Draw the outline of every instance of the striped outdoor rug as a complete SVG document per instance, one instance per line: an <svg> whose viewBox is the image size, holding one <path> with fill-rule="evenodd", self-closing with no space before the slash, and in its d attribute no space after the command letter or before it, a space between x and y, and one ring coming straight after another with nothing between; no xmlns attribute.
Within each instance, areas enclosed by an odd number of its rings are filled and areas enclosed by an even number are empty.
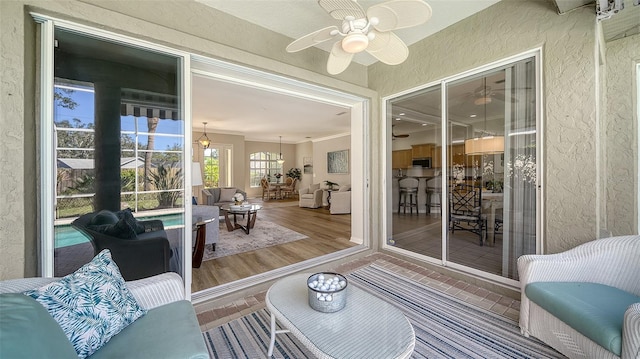
<svg viewBox="0 0 640 359"><path fill-rule="evenodd" d="M413 325L416 335L416 345L412 358L565 358L560 354L536 339L523 337L516 322L480 308L472 306L453 297L425 286L405 276L388 271L374 263L347 275L350 285L354 285L397 306L405 315ZM269 341L269 315L267 310L263 309L203 333L212 358L265 358ZM280 334L276 337L275 358L314 358L291 334Z"/></svg>

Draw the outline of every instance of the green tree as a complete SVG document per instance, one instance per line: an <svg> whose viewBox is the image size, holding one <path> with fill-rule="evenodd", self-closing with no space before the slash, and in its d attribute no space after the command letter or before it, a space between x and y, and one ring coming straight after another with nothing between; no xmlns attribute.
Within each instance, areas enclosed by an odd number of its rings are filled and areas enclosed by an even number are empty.
<svg viewBox="0 0 640 359"><path fill-rule="evenodd" d="M159 203L159 208L170 208L174 207L181 194L181 191L165 191L167 190L178 189L182 188L183 178L182 169L174 164L166 165L160 165L149 173L149 182L158 190L162 191L157 194Z"/></svg>

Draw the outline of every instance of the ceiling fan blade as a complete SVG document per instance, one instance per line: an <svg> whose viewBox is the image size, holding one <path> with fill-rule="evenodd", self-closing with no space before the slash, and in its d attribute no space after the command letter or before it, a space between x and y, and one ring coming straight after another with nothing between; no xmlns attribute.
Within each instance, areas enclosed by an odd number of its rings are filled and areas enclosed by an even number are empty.
<svg viewBox="0 0 640 359"><path fill-rule="evenodd" d="M367 16L370 20L373 17L379 18L379 23L373 27L378 31L383 32L416 26L428 21L432 15L432 9L428 4L421 0L392 0L387 2L371 6L367 11Z"/></svg>
<svg viewBox="0 0 640 359"><path fill-rule="evenodd" d="M352 0L318 0L318 4L326 11L335 19L339 20L343 20L347 16L352 16L357 19L366 17L366 14L364 10L356 1Z"/></svg>
<svg viewBox="0 0 640 359"><path fill-rule="evenodd" d="M354 54L352 53L348 53L342 49L341 41L337 41L333 46L328 59L327 66L327 70L329 74L334 75L338 74L344 71L350 64Z"/></svg>
<svg viewBox="0 0 640 359"><path fill-rule="evenodd" d="M491 97L492 97L504 102L509 101L513 103L517 103L518 101L518 99L514 97L510 96L506 97L504 93L496 92L492 92Z"/></svg>
<svg viewBox="0 0 640 359"><path fill-rule="evenodd" d="M334 38L337 35L332 35L332 31L339 29L335 26L331 26L319 30L304 36L294 41L287 46L286 51L290 53L300 51L315 45Z"/></svg>
<svg viewBox="0 0 640 359"><path fill-rule="evenodd" d="M375 38L370 41L366 51L380 61L389 65L396 65L402 63L407 59L409 52L408 48L400 38L391 32L385 32L383 33L372 30L375 34Z"/></svg>

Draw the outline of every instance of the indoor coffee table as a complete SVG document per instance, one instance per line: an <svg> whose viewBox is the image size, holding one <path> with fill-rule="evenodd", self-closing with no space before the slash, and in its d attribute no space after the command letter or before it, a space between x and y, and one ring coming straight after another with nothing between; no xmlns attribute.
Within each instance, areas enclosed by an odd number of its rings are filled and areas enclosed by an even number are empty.
<svg viewBox="0 0 640 359"><path fill-rule="evenodd" d="M322 313L311 308L308 303L307 279L312 273L284 277L271 286L266 295L266 305L271 315L271 337L267 356L270 358L273 353L276 334L290 332L318 358L410 358L415 346L415 334L412 326L401 311L390 304L356 287L349 283L347 287L346 304L342 310L332 313ZM286 329L276 331L276 320Z"/></svg>
<svg viewBox="0 0 640 359"><path fill-rule="evenodd" d="M262 208L260 205L255 204L251 204L251 205L238 208L236 207L232 207L228 205L221 208L224 212L225 221L228 231L230 232L236 229L242 229L246 234L250 234L250 229L254 227L257 216L257 212ZM241 224L238 220L239 215L247 218L246 225ZM233 223L231 222L230 215L234 216L233 217Z"/></svg>

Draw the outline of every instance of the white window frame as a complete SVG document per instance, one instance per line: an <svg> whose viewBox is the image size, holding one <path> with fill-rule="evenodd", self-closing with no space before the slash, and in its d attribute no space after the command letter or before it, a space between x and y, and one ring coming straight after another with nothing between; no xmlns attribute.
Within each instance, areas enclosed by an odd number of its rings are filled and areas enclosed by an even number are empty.
<svg viewBox="0 0 640 359"><path fill-rule="evenodd" d="M469 77L528 58L535 58L536 80L536 125L537 129L536 140L537 176L536 245L536 253L543 253L543 244L544 224L541 219L544 212L543 192L544 186L544 178L541 174L544 167L544 132L542 86L543 68L542 48L535 48L528 51L506 58L457 74L384 97L381 102L381 114L387 114L388 108L387 103L393 99L435 86L440 85L442 94L441 115L443 129L441 143L447 143L448 134L447 97L447 85L451 82ZM391 142L384 140L383 144L385 153L385 162L381 169L381 177L385 179L384 187L387 194L383 199L382 205L384 209L382 248L394 252L423 261L465 272L475 276L492 280L514 288L519 288L519 281L496 275L447 261L446 247L442 245L442 259L436 259L395 247L387 243L387 236L389 232L391 209L390 198L392 187L391 155ZM448 215L448 206L442 206L442 238L447 238L448 229L444 222ZM390 138L392 129L387 117L384 115L383 138ZM441 173L443 179L442 183L446 183L445 179L449 177L448 166L443 166ZM441 163L447 163L447 151L443 150L441 154ZM441 194L446 197L446 187Z"/></svg>
<svg viewBox="0 0 640 359"><path fill-rule="evenodd" d="M42 204L40 211L41 244L40 263L40 275L47 277L54 277L54 251L55 241L54 228L55 206L55 148L53 128L49 123L53 117L54 59L54 33L56 28L63 29L122 43L131 46L151 51L175 56L178 60L178 81L180 93L182 111L181 116L184 120L184 143L192 143L191 103L185 99L191 98L191 77L185 75L190 73L191 54L141 40L41 14L32 12L31 16L40 24L41 54L40 84L41 88L40 104L41 108L40 119L40 146L41 150L40 169L41 176L40 185L40 196ZM191 290L192 274L191 270L183 270L183 277L185 288L185 299L191 299ZM183 253L191 253L191 231L183 231ZM191 206L189 201L184 203L185 228L191 228ZM191 268L191 255L183 256L182 268ZM191 163L190 154L185 148L182 155L182 163ZM192 186L184 185L185 198L192 198ZM184 171L184 183L191 183L191 171Z"/></svg>

